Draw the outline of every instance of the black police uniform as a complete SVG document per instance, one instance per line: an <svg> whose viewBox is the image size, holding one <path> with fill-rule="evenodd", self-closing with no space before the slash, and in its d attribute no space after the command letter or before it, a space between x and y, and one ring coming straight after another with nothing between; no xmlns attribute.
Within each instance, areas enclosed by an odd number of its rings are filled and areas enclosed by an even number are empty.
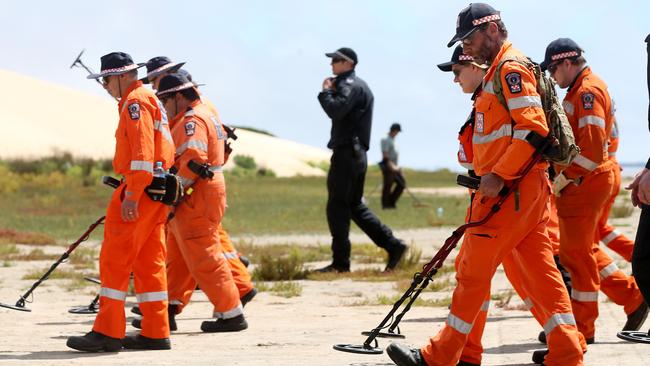
<svg viewBox="0 0 650 366"><path fill-rule="evenodd" d="M332 239L333 262L330 269L340 271L349 271L351 244L349 240L350 218L379 246L389 252L389 263L387 269L394 267L405 249L405 245L393 236L392 231L377 218L362 201L367 162L366 152L369 147L374 97L366 83L352 70L337 76L332 89L322 91L318 96L319 102L326 113L332 120L331 136L328 146L333 152L327 182L328 192L327 217Z"/></svg>

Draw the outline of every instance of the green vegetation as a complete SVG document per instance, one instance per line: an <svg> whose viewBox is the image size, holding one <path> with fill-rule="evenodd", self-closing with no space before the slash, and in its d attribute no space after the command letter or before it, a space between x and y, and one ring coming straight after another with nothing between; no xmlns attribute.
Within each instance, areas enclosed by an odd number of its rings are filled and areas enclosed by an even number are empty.
<svg viewBox="0 0 650 366"><path fill-rule="evenodd" d="M387 296L389 295L380 294L373 298L366 298L346 304L346 306L360 306L383 305L392 305L398 301L401 298L402 294ZM426 299L419 297L415 300L413 306L432 307L448 307L451 303L452 298L448 296L449 297L430 299Z"/></svg>
<svg viewBox="0 0 650 366"><path fill-rule="evenodd" d="M289 298L301 296L302 292L302 285L296 282L282 282L277 282L270 285L266 283L257 283L256 286L257 290L263 292L271 292L272 294L286 298Z"/></svg>
<svg viewBox="0 0 650 366"><path fill-rule="evenodd" d="M293 249L291 253L287 256L275 257L268 255L262 255L258 264L253 273L253 279L257 280L270 281L292 280L303 279L307 276L307 272L304 268L304 262L297 249Z"/></svg>
<svg viewBox="0 0 650 366"><path fill-rule="evenodd" d="M611 209L610 214L610 218L623 218L628 217L632 215L634 211L634 207L630 201L629 196L618 196L614 204Z"/></svg>

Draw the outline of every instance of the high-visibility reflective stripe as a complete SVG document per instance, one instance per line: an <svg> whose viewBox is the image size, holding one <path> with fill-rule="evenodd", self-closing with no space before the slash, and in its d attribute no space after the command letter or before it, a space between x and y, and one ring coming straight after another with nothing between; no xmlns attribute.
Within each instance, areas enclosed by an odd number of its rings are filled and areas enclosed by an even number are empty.
<svg viewBox="0 0 650 366"><path fill-rule="evenodd" d="M619 270L618 265L617 267L616 263L612 262L612 263L605 267L599 272L600 274L601 279L605 279L612 275Z"/></svg>
<svg viewBox="0 0 650 366"><path fill-rule="evenodd" d="M195 115L195 111L193 110L189 110L191 111L187 111L184 115L184 117L188 117L193 116Z"/></svg>
<svg viewBox="0 0 650 366"><path fill-rule="evenodd" d="M459 332L463 334L469 334L471 330L472 326L472 324L466 322L450 313L448 316L447 320L447 324L458 331Z"/></svg>
<svg viewBox="0 0 650 366"><path fill-rule="evenodd" d="M471 141L475 144L483 144L492 142L500 138L506 137L510 137L512 134L512 125L509 123L504 124L498 129L488 134L482 135L475 132Z"/></svg>
<svg viewBox="0 0 650 366"><path fill-rule="evenodd" d="M133 170L138 170L153 173L153 162L146 161L142 161L133 160L130 164L130 169Z"/></svg>
<svg viewBox="0 0 650 366"><path fill-rule="evenodd" d="M162 133L165 139L173 143L173 139L170 132L168 128L164 128L169 124L166 122L155 121L154 125L154 129Z"/></svg>
<svg viewBox="0 0 650 366"><path fill-rule="evenodd" d="M597 302L598 300L598 291L591 292L587 292L579 291L574 288L571 291L571 298L577 301L586 302Z"/></svg>
<svg viewBox="0 0 650 366"><path fill-rule="evenodd" d="M531 299L527 297L527 298L523 300L527 310L530 310L533 306L534 305Z"/></svg>
<svg viewBox="0 0 650 366"><path fill-rule="evenodd" d="M606 245L610 243L611 241L615 239L622 234L616 230L614 230L603 238L601 241L602 243ZM611 154L610 155L611 157Z"/></svg>
<svg viewBox="0 0 650 366"><path fill-rule="evenodd" d="M149 302L160 301L164 301L168 300L168 295L167 291L160 291L156 292L148 292L137 294L136 293L136 298L138 303Z"/></svg>
<svg viewBox="0 0 650 366"><path fill-rule="evenodd" d="M571 102L565 101L563 103L563 107L566 113L572 115L574 114L574 106Z"/></svg>
<svg viewBox="0 0 650 366"><path fill-rule="evenodd" d="M213 318L222 319L228 319L236 317L243 314L243 308L241 304L241 302L238 306L231 310L224 312L214 312L213 314Z"/></svg>
<svg viewBox="0 0 650 366"><path fill-rule="evenodd" d="M508 99L507 104L509 109L512 110L523 108L533 107L537 107L542 108L541 98L538 96L522 96L520 97L512 98Z"/></svg>
<svg viewBox="0 0 650 366"><path fill-rule="evenodd" d="M227 259L239 259L238 252L234 251L232 252L223 252L223 256Z"/></svg>
<svg viewBox="0 0 650 366"><path fill-rule="evenodd" d="M109 298L120 301L124 301L125 300L127 296L127 292L121 291L115 289L103 287L101 287L100 290L99 294L100 296Z"/></svg>
<svg viewBox="0 0 650 366"><path fill-rule="evenodd" d="M215 166L210 166L208 170L212 171L213 172L222 172L223 170L222 166L218 165L213 165Z"/></svg>
<svg viewBox="0 0 650 366"><path fill-rule="evenodd" d="M182 176L178 176L180 180L183 187L187 187L191 186L194 182L194 180L192 179L186 178Z"/></svg>
<svg viewBox="0 0 650 366"><path fill-rule="evenodd" d="M182 301L178 300L169 300L169 305L181 305L183 304Z"/></svg>
<svg viewBox="0 0 650 366"><path fill-rule="evenodd" d="M616 121L614 121L612 127L611 134L610 132L610 137L614 138L618 138L619 136L619 134L618 125Z"/></svg>
<svg viewBox="0 0 650 366"><path fill-rule="evenodd" d="M491 301L487 300L485 301L484 301L482 305L480 310L483 311L488 311L489 309L490 302Z"/></svg>
<svg viewBox="0 0 650 366"><path fill-rule="evenodd" d="M525 141L526 141L526 136L532 131L528 130L514 130L513 134L513 138L515 139L519 139Z"/></svg>
<svg viewBox="0 0 650 366"><path fill-rule="evenodd" d="M591 115L582 117L578 120L579 128L582 128L588 125L593 125L598 126L604 129L605 129L605 120L602 118L597 116Z"/></svg>
<svg viewBox="0 0 650 366"><path fill-rule="evenodd" d="M483 88L483 92L489 93L492 94L496 94L494 93L493 82L491 81L486 82L488 83L484 83Z"/></svg>
<svg viewBox="0 0 650 366"><path fill-rule="evenodd" d="M459 162L460 165L466 169L470 170L474 170L473 164L471 163Z"/></svg>
<svg viewBox="0 0 650 366"><path fill-rule="evenodd" d="M598 164L594 162L580 154L578 154L574 159L574 163L580 166L589 171L592 171L598 167Z"/></svg>
<svg viewBox="0 0 650 366"><path fill-rule="evenodd" d="M553 314L544 325L544 330L547 335L556 327L563 324L566 325L577 325L573 313L559 313L557 314Z"/></svg>
<svg viewBox="0 0 650 366"><path fill-rule="evenodd" d="M616 152L608 152L608 156L610 157L614 157L616 156Z"/></svg>
<svg viewBox="0 0 650 366"><path fill-rule="evenodd" d="M190 140L179 146L176 150L176 155L179 155L186 151L189 148L194 148L201 151L206 152L208 151L208 147L207 142L198 140Z"/></svg>

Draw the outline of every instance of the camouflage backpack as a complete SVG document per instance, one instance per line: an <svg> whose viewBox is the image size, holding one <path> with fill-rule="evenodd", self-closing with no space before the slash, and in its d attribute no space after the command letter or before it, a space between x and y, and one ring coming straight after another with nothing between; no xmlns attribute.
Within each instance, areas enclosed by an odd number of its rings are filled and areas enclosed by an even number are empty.
<svg viewBox="0 0 650 366"><path fill-rule="evenodd" d="M539 66L528 59L524 59L517 57L505 57L497 66L493 80L493 86L494 92L501 104L508 110L508 106L503 93L503 89L501 81L501 68L505 62L517 62L525 66L534 73L537 84L537 91L540 96L549 131L548 137L550 144L542 153L543 157L549 161L561 165L568 166L579 153L580 149L575 142L573 131L555 90L555 82L545 75L541 70Z"/></svg>

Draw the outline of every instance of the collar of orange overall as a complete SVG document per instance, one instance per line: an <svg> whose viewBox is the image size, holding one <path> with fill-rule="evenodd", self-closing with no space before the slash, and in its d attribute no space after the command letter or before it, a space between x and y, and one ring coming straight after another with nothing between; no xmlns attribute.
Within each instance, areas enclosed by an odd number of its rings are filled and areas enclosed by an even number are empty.
<svg viewBox="0 0 650 366"><path fill-rule="evenodd" d="M139 87L143 86L143 85L142 81L138 80L129 85L129 86L123 94L122 92L122 96L118 105L120 109L120 111L122 107L128 98L127 97L132 91Z"/></svg>
<svg viewBox="0 0 650 366"><path fill-rule="evenodd" d="M489 62L490 66L484 78L484 80L490 80L492 77L501 59L507 51L511 49L512 48L512 44L510 41L506 40L501 47L501 48L495 57L491 62Z"/></svg>
<svg viewBox="0 0 650 366"><path fill-rule="evenodd" d="M576 77L570 84L567 90L567 95L571 92L574 85L580 85L585 77L591 74L592 72L589 66L585 66L576 76Z"/></svg>

